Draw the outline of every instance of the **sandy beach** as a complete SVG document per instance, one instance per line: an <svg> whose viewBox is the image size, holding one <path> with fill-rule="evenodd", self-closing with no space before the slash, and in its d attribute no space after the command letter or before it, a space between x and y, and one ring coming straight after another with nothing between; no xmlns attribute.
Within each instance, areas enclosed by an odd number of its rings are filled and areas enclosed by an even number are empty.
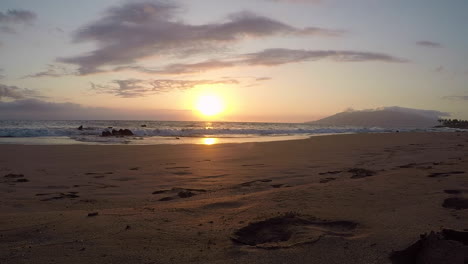
<svg viewBox="0 0 468 264"><path fill-rule="evenodd" d="M401 133L322 136L301 140L256 143L201 145L103 146L54 145L50 146L0 145L0 263L281 263L391 263L390 254L406 248L417 241L422 234L443 229L463 230L468 228L468 133Z"/></svg>

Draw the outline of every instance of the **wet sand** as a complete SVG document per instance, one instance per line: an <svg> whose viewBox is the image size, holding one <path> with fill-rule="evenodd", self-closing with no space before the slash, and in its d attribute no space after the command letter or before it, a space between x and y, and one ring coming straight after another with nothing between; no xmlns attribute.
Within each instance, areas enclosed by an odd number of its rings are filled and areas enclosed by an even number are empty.
<svg viewBox="0 0 468 264"><path fill-rule="evenodd" d="M420 234L446 229L461 230L468 229L468 133L408 133L341 135L277 142L209 145L103 146L44 146L0 145L0 263L283 263L389 263L392 252L406 249L420 238ZM449 247L467 251L461 242L453 247L450 240Z"/></svg>

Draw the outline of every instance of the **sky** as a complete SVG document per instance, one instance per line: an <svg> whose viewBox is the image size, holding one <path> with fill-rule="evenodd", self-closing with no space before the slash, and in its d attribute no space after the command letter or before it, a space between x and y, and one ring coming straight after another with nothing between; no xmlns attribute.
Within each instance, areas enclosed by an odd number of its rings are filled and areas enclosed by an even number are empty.
<svg viewBox="0 0 468 264"><path fill-rule="evenodd" d="M468 26L468 0L354 0L180 0L176 1L98 0L63 1L59 0L1 0L0 8L0 119L128 119L151 120L204 120L272 122L302 122L315 120L349 109L375 109L394 106L439 111L455 118L468 119Z"/></svg>

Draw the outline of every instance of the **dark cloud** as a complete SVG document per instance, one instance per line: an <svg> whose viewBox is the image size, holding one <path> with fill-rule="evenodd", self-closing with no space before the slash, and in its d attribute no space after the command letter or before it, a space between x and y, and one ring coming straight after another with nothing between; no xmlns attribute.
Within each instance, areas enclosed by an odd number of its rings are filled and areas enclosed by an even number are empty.
<svg viewBox="0 0 468 264"><path fill-rule="evenodd" d="M20 88L16 86L10 86L2 84L0 84L0 100L3 98L17 99L21 99L35 97L40 97L38 93L36 91L28 89L22 88Z"/></svg>
<svg viewBox="0 0 468 264"><path fill-rule="evenodd" d="M442 44L436 42L428 41L420 41L416 42L416 44L421 46L433 48L439 48L443 47Z"/></svg>
<svg viewBox="0 0 468 264"><path fill-rule="evenodd" d="M400 63L408 61L406 60L398 58L386 54L369 52L351 51L321 50L316 51L312 50L303 50L281 49L269 49L255 53L246 54L243 63L250 65L263 65L267 66L278 65L289 63L305 61L312 61L324 59L330 59L339 62L361 62L368 61L395 62Z"/></svg>
<svg viewBox="0 0 468 264"><path fill-rule="evenodd" d="M198 63L178 64L170 64L159 70L149 70L153 73L172 74L183 74L196 73L223 68L248 65L259 66L275 66L284 64L327 59L338 62L365 62L374 61L390 63L406 63L408 60L381 53L370 52L352 51L322 50L305 50L283 49L269 49L254 53L246 54L222 61L218 60L210 60Z"/></svg>
<svg viewBox="0 0 468 264"><path fill-rule="evenodd" d="M28 25L32 23L36 18L37 17L35 13L30 11L24 10L9 10L5 12L0 12L0 30L1 32L10 33L14 33L16 32L14 28L14 26L19 24Z"/></svg>
<svg viewBox="0 0 468 264"><path fill-rule="evenodd" d="M0 119L19 120L96 120L192 120L193 116L190 110L182 110L152 109L144 108L139 110L107 108L101 107L86 107L78 104L67 102L63 103L51 102L35 99L23 99L10 102L0 102Z"/></svg>
<svg viewBox="0 0 468 264"><path fill-rule="evenodd" d="M74 36L73 41L77 43L90 41L96 43L99 48L88 53L73 57L59 58L58 61L71 64L78 65L80 74L86 74L100 72L104 66L115 65L122 65L134 63L138 59L149 56L186 55L204 52L211 52L234 42L250 37L264 37L281 34L296 35L319 35L334 36L341 35L343 31L312 27L301 29L270 18L247 12L236 13L229 16L225 21L199 25L193 25L182 22L176 15L180 11L178 6L164 2L153 2L137 3L133 2L109 9L102 18L95 21L80 29Z"/></svg>
<svg viewBox="0 0 468 264"><path fill-rule="evenodd" d="M454 100L461 100L468 101L468 96L446 96L442 98L445 98L443 99Z"/></svg>
<svg viewBox="0 0 468 264"><path fill-rule="evenodd" d="M98 93L104 93L126 98L142 97L145 96L177 90L187 90L199 85L231 84L238 84L237 80L230 79L218 80L173 80L169 79L153 80L128 79L124 80L114 80L109 84L103 85L91 83L91 90Z"/></svg>
<svg viewBox="0 0 468 264"><path fill-rule="evenodd" d="M166 66L162 69L156 70L145 70L142 72L147 72L167 74L188 74L204 72L215 69L227 68L228 67L233 67L241 64L239 60L235 61L207 60L209 61L205 61L197 63L191 63L185 64L181 63L175 64L171 64Z"/></svg>
<svg viewBox="0 0 468 264"><path fill-rule="evenodd" d="M47 69L44 71L24 76L23 78L29 78L48 77L59 77L69 75L77 75L77 73L70 70L66 67L61 65L52 64L48 64L50 65L47 65Z"/></svg>

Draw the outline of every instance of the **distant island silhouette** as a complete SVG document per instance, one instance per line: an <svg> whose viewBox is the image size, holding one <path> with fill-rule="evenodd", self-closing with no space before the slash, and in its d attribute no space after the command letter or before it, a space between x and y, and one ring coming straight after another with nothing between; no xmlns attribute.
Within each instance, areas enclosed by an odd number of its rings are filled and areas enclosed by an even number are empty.
<svg viewBox="0 0 468 264"><path fill-rule="evenodd" d="M333 126L346 126L369 127L398 128L428 128L437 126L441 116L449 115L448 114L436 111L415 109L399 107L384 107L384 108L365 110L347 110L319 120L308 122L307 123L320 125Z"/></svg>

